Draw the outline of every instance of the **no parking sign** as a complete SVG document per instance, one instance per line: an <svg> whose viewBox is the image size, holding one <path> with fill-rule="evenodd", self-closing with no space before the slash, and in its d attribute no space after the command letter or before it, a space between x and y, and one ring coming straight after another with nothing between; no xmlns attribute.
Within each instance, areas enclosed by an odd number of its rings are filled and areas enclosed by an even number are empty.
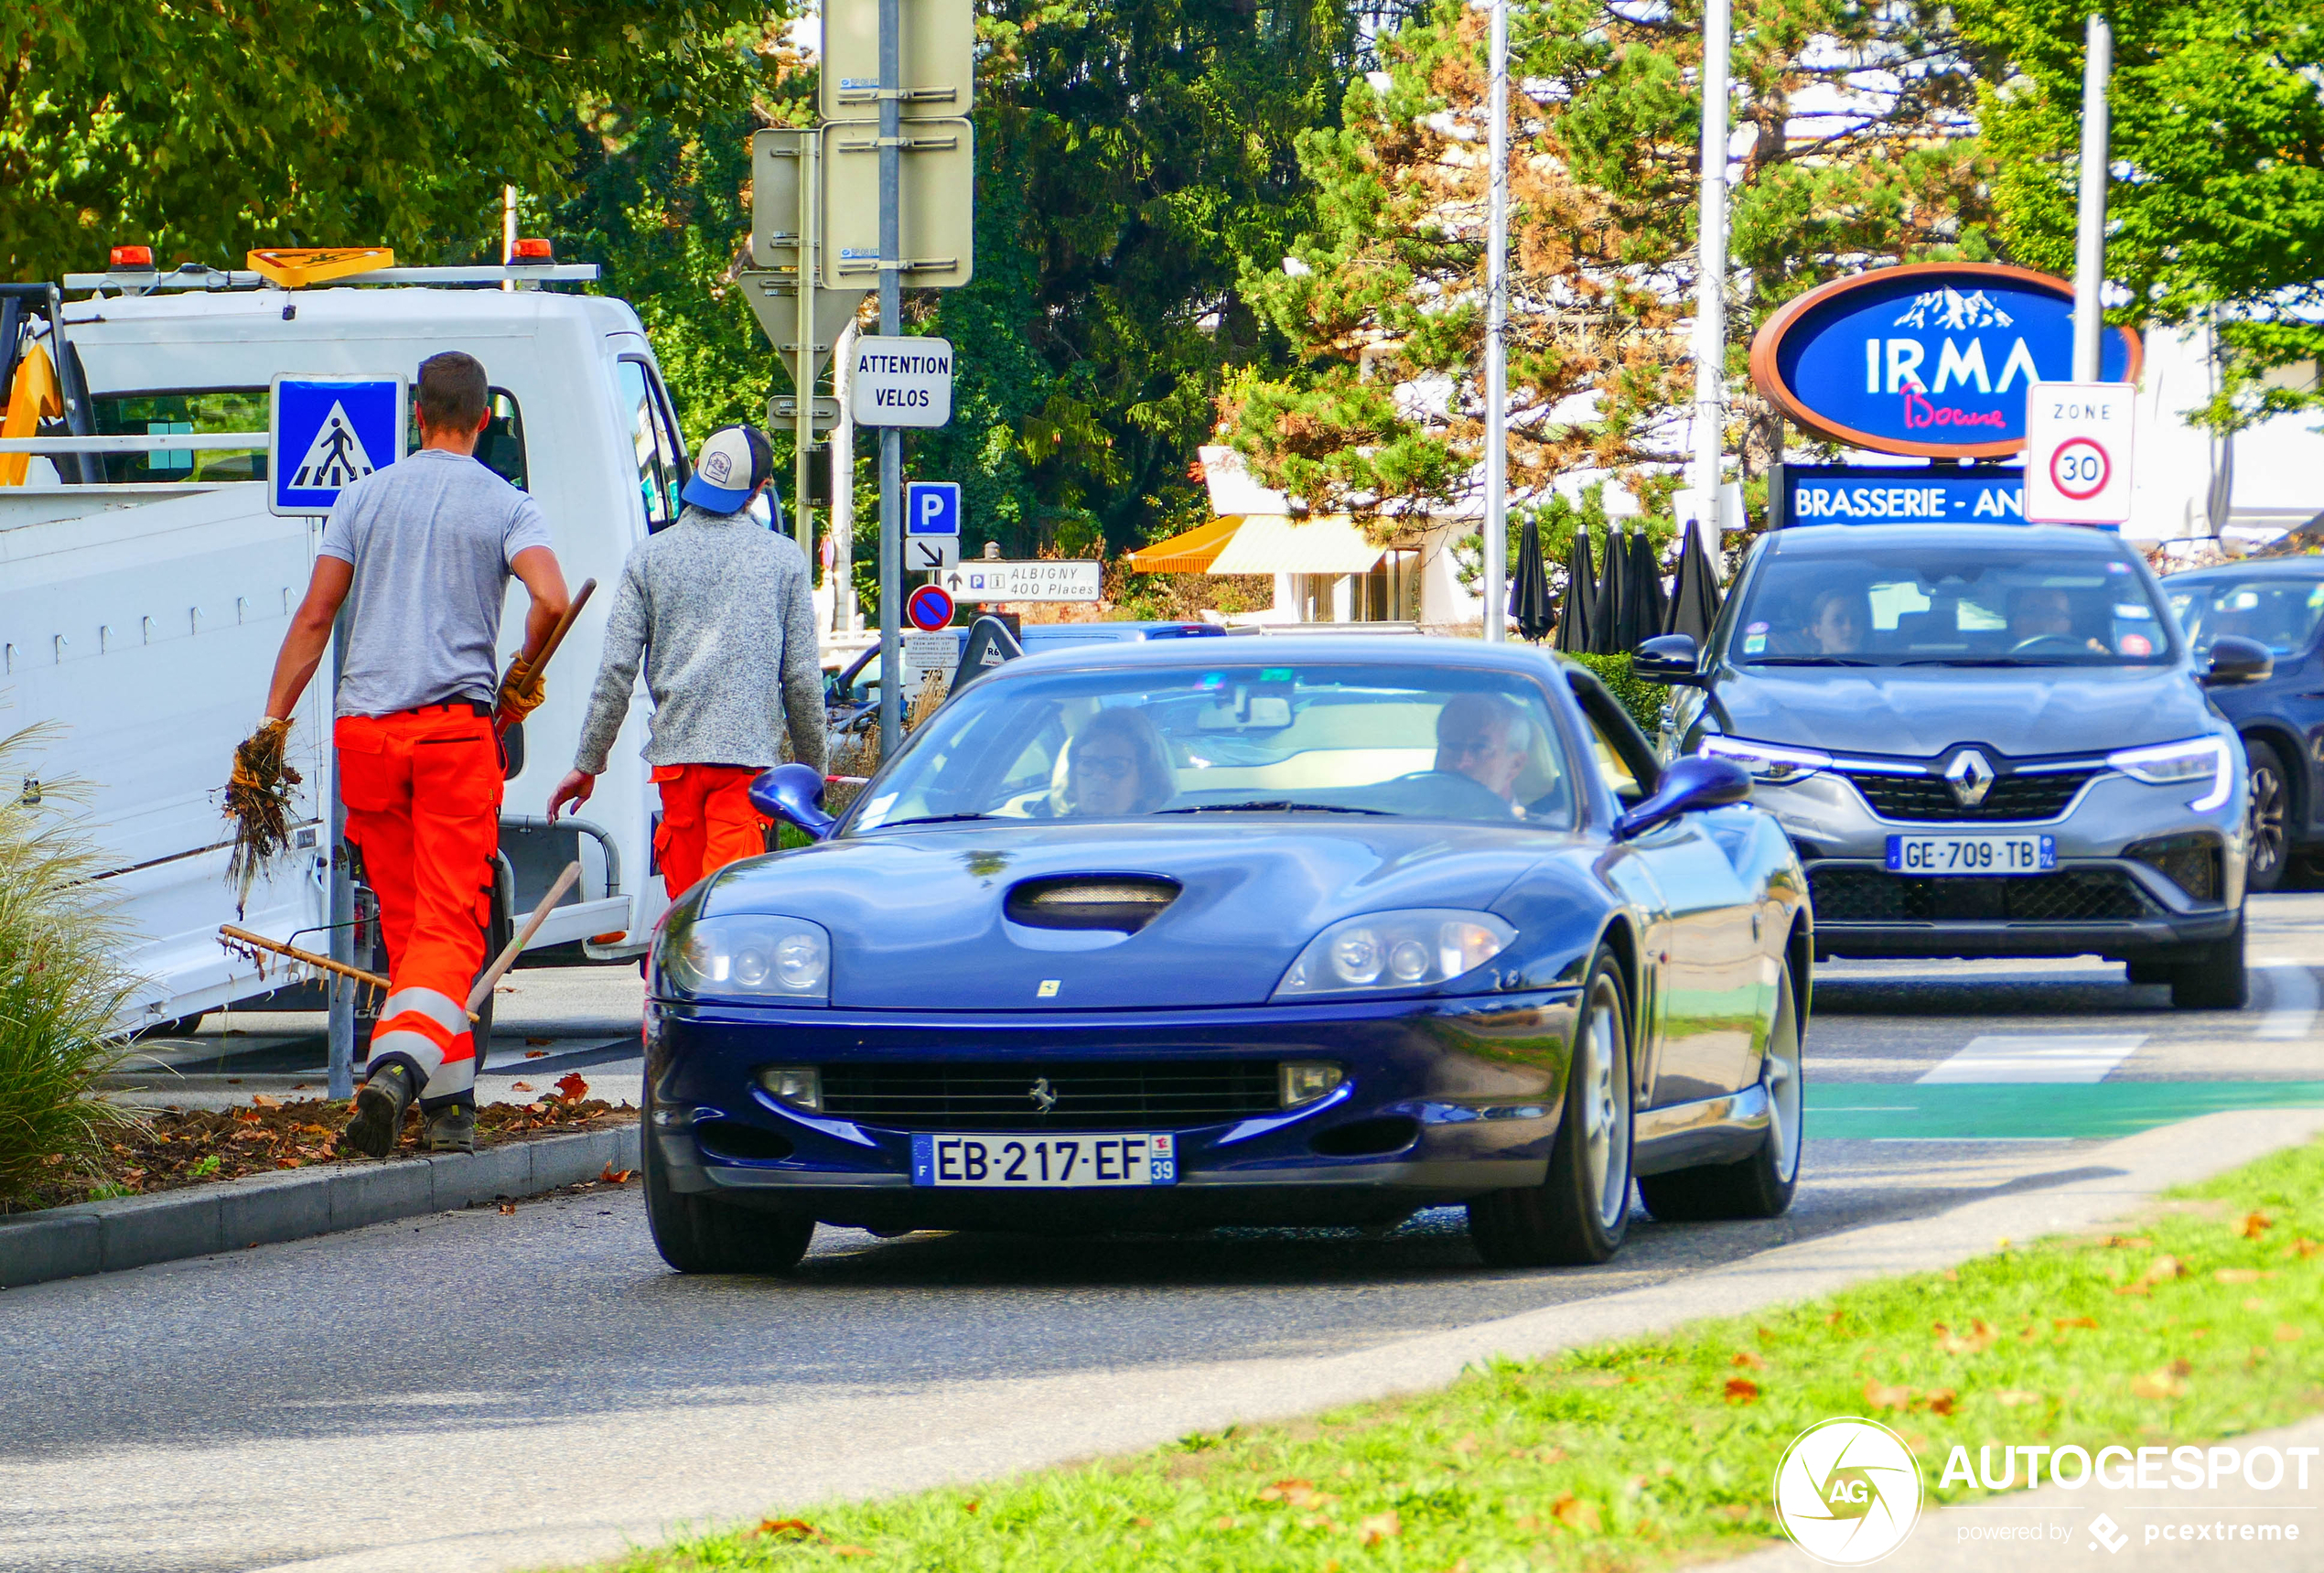
<svg viewBox="0 0 2324 1573"><path fill-rule="evenodd" d="M2035 382L2028 392L2028 449L2025 474L2025 518L2032 523L2122 525L2130 516L2134 386L2125 383Z"/></svg>

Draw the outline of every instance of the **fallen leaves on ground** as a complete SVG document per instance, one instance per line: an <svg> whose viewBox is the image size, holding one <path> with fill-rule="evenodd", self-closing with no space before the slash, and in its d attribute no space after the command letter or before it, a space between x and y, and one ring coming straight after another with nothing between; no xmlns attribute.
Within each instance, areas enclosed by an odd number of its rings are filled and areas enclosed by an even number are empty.
<svg viewBox="0 0 2324 1573"><path fill-rule="evenodd" d="M2265 1212L2254 1210L2246 1213L2234 1226L2234 1233L2240 1237L2250 1239L2259 1239L2274 1222L2273 1218Z"/></svg>
<svg viewBox="0 0 2324 1573"><path fill-rule="evenodd" d="M1982 1319L1975 1319L1966 1332L1954 1332L1944 1323L1934 1324L1932 1330L1941 1351L1949 1354L1981 1354L1990 1348L1997 1337L1995 1330Z"/></svg>
<svg viewBox="0 0 2324 1573"><path fill-rule="evenodd" d="M2252 1283L2275 1277L2276 1274L2272 1270L2245 1268L2221 1268L2215 1270L2213 1275L2215 1281L2224 1284Z"/></svg>
<svg viewBox="0 0 2324 1573"><path fill-rule="evenodd" d="M517 1212L517 1207L513 1201L503 1201L499 1203L498 1211L500 1215L507 1216L513 1216Z"/></svg>
<svg viewBox="0 0 2324 1573"><path fill-rule="evenodd" d="M560 1098L567 1102L575 1102L584 1099L589 1091L589 1083L576 1072L570 1072L554 1083L555 1092Z"/></svg>
<svg viewBox="0 0 2324 1573"><path fill-rule="evenodd" d="M623 1185L631 1178L635 1171L627 1169L616 1169L609 1161L604 1168L598 1179L601 1182L615 1185Z"/></svg>
<svg viewBox="0 0 2324 1573"><path fill-rule="evenodd" d="M1401 1519L1393 1509L1370 1516L1360 1521L1356 1527L1361 1544L1368 1546L1379 1544L1401 1535Z"/></svg>
<svg viewBox="0 0 2324 1573"><path fill-rule="evenodd" d="M1276 1481L1262 1489L1258 1494L1262 1502L1281 1503L1295 1509L1305 1510L1318 1508L1338 1499L1332 1494L1317 1490L1311 1481L1299 1479L1290 1479Z"/></svg>
<svg viewBox="0 0 2324 1573"><path fill-rule="evenodd" d="M1766 1363L1763 1358L1751 1351L1741 1351L1735 1353L1732 1359L1732 1363L1737 1366L1753 1369L1764 1369Z"/></svg>
<svg viewBox="0 0 2324 1573"><path fill-rule="evenodd" d="M2274 1336L2277 1341L2286 1342L2296 1341L2303 1336L2302 1329L2295 1324L2286 1323L2280 1325L2276 1329Z"/></svg>
<svg viewBox="0 0 2324 1573"><path fill-rule="evenodd" d="M2005 1407L2014 1407L2042 1402L2042 1395L2039 1393L2018 1390L2005 1389L1994 1394L1995 1398Z"/></svg>
<svg viewBox="0 0 2324 1573"><path fill-rule="evenodd" d="M522 1082L511 1083L511 1091L525 1093L530 1093L536 1090L533 1084Z"/></svg>
<svg viewBox="0 0 2324 1573"><path fill-rule="evenodd" d="M1868 1406L1876 1411L1904 1408L1910 1401L1911 1395L1910 1387L1899 1384L1886 1384L1874 1381L1867 1381L1863 1390L1865 1399Z"/></svg>
<svg viewBox="0 0 2324 1573"><path fill-rule="evenodd" d="M1728 1378L1725 1385L1725 1397L1728 1403L1748 1403L1756 1401L1761 1392L1759 1386L1749 1379L1741 1377Z"/></svg>
<svg viewBox="0 0 2324 1573"><path fill-rule="evenodd" d="M2188 1384L2184 1379L2191 1371L2190 1363L2182 1359L2173 1361L2168 1365L2133 1378L2130 1384L2130 1390L2134 1395L2147 1398L2170 1398L2183 1395L2188 1390Z"/></svg>
<svg viewBox="0 0 2324 1573"><path fill-rule="evenodd" d="M1570 1530L1594 1534L1601 1528L1601 1514L1596 1503L1567 1493L1557 1499L1551 1508L1552 1516Z"/></svg>
<svg viewBox="0 0 2324 1573"><path fill-rule="evenodd" d="M2095 1319L2086 1316L2080 1316L2070 1318L2053 1318L2053 1325L2060 1331L2074 1328L2095 1330L2098 1325Z"/></svg>

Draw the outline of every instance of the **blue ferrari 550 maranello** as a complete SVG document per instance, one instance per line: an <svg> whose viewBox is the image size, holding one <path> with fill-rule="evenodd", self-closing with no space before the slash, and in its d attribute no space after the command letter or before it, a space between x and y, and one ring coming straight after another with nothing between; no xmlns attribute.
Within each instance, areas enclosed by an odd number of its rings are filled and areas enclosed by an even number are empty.
<svg viewBox="0 0 2324 1573"><path fill-rule="evenodd" d="M650 1221L661 1254L680 1271L773 1271L796 1263L819 1221L880 1231L1173 1229L1231 1223L1387 1223L1425 1207L1462 1202L1482 1257L1501 1266L1604 1261L1625 1238L1633 1180L1658 1218L1772 1216L1788 1206L1796 1178L1813 939L1802 868L1774 820L1744 803L1749 778L1731 761L1692 757L1662 768L1623 709L1587 670L1525 649L1425 638L1306 637L1100 645L1016 660L952 696L834 822L811 769L780 766L754 789L762 808L810 832L816 845L734 865L692 889L669 912L650 964L643 1165Z"/></svg>

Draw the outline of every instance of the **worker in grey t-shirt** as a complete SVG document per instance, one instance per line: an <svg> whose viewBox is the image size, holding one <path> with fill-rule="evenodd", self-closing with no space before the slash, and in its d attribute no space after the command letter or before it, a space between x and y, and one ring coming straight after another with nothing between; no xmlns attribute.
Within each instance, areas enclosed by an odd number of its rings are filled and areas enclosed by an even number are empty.
<svg viewBox="0 0 2324 1573"><path fill-rule="evenodd" d="M679 520L630 552L609 618L604 653L572 770L555 788L548 813L588 799L628 710L641 656L654 708L645 753L662 800L655 854L671 900L736 858L763 852L766 823L748 799L750 781L778 761L778 729L788 731L793 758L823 771L826 746L819 648L806 558L795 543L759 523L748 509L772 479L772 447L757 428L736 425L714 433L702 446Z"/></svg>
<svg viewBox="0 0 2324 1573"><path fill-rule="evenodd" d="M472 456L490 413L489 383L482 364L465 353L442 352L421 364L417 397L422 447L345 488L328 519L308 591L285 640L268 700L269 725L285 724L318 663L342 601L350 616L333 740L348 841L360 850L364 878L377 897L391 978L345 1142L358 1152L382 1157L393 1147L412 1100L420 1101L433 1150L473 1150L476 1049L465 1004L487 946L503 773L494 711L520 719L541 701L536 658L570 601L539 507ZM505 587L513 575L531 593L523 653L508 682L495 669Z"/></svg>

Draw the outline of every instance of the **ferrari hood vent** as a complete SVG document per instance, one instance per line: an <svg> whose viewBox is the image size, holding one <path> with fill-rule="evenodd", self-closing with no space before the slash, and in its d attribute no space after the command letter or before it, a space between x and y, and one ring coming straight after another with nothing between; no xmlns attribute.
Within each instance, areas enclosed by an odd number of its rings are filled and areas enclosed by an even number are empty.
<svg viewBox="0 0 2324 1573"><path fill-rule="evenodd" d="M1028 927L1056 930L1089 930L1135 932L1157 917L1181 892L1178 882L1160 877L1138 875L1074 875L1028 880L1014 887L1006 897L1005 914L1012 921Z"/></svg>

